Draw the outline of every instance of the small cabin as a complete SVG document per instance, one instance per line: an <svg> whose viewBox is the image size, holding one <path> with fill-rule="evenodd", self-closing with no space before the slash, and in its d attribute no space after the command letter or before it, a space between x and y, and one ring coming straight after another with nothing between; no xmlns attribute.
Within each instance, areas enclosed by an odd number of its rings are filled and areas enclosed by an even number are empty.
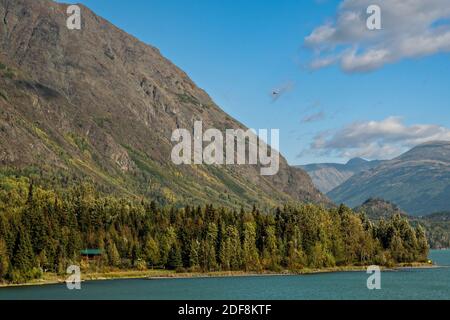
<svg viewBox="0 0 450 320"><path fill-rule="evenodd" d="M85 249L80 251L81 257L85 260L95 260L100 257L101 257L102 253L102 250L100 249Z"/></svg>

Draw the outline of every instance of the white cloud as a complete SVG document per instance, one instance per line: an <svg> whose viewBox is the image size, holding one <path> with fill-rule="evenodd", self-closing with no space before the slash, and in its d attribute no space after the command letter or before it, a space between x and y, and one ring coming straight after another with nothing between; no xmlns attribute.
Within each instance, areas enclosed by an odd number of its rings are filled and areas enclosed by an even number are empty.
<svg viewBox="0 0 450 320"><path fill-rule="evenodd" d="M379 0L375 3L381 7L382 30L369 30L366 26L367 15L366 10L369 5L374 4L373 0L344 0L339 6L338 11L333 23L327 23L314 29L310 35L305 38L305 45L315 51L315 57L311 63L311 68L321 68L338 63L345 72L365 72L379 68L386 64L396 62L406 58L416 58L443 52L450 52L450 0Z"/></svg>
<svg viewBox="0 0 450 320"><path fill-rule="evenodd" d="M414 146L425 142L441 140L450 141L450 129L445 127L431 124L417 124L409 126L405 125L400 117L389 117L381 121L356 122L348 125L334 132L328 131L319 133L314 139L310 147L309 151L321 155L332 155L345 158L361 157L369 159L389 159L397 156Z"/></svg>

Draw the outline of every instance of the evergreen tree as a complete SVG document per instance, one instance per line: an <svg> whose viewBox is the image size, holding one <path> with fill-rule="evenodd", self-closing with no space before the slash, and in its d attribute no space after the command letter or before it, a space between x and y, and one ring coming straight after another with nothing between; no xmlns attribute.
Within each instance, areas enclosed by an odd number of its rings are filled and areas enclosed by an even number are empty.
<svg viewBox="0 0 450 320"><path fill-rule="evenodd" d="M209 206L192 208L160 207L154 202L98 195L93 186L86 183L80 183L73 188L61 190L45 190L38 184L22 178L7 178L7 188L0 188L0 282L7 278L18 283L39 275L37 267L49 272L65 273L67 265L80 262L80 249L97 248L103 250L104 256L99 264L92 262L83 264L83 268L92 268L99 271L106 266L143 269L147 266L175 269L186 267L193 271L238 270L298 270L305 267L319 268L337 265L365 265L374 264L393 265L397 263L427 260L428 246L425 230L420 226L414 229L404 217L398 216L374 224L345 206L334 209L327 209L312 205L287 206L262 213L255 207L250 212L243 208L239 211Z"/></svg>
<svg viewBox="0 0 450 320"><path fill-rule="evenodd" d="M267 226L265 232L264 242L263 249L263 255L265 263L264 264L266 268L274 270L279 267L279 257L277 245L276 232L275 228L272 226Z"/></svg>
<svg viewBox="0 0 450 320"><path fill-rule="evenodd" d="M216 242L218 234L217 225L213 223L209 223L208 225L205 242L204 243L204 268L207 270L214 270L217 268L216 251Z"/></svg>
<svg viewBox="0 0 450 320"><path fill-rule="evenodd" d="M200 244L197 239L193 239L195 240L192 240L190 246L189 263L189 267L194 271L198 271L200 268Z"/></svg>
<svg viewBox="0 0 450 320"><path fill-rule="evenodd" d="M243 258L244 266L246 270L257 270L260 268L258 252L256 246L256 228L254 222L247 222L244 224L243 245Z"/></svg>
<svg viewBox="0 0 450 320"><path fill-rule="evenodd" d="M107 245L107 255L109 262L110 265L116 267L120 265L121 260L120 255L117 248L115 244L112 240L110 240Z"/></svg>
<svg viewBox="0 0 450 320"><path fill-rule="evenodd" d="M183 267L181 254L181 250L179 246L178 245L174 245L171 249L169 253L168 261L167 266L170 269L175 270L179 268Z"/></svg>
<svg viewBox="0 0 450 320"><path fill-rule="evenodd" d="M9 259L7 250L6 243L3 239L0 238L0 280L4 278L5 278L8 273L9 269Z"/></svg>
<svg viewBox="0 0 450 320"><path fill-rule="evenodd" d="M428 248L429 248L424 228L420 225L419 225L416 230L417 246L417 259L420 261L426 261L428 258Z"/></svg>
<svg viewBox="0 0 450 320"><path fill-rule="evenodd" d="M227 237L228 241L227 244L228 248L227 249L230 253L230 266L231 270L240 270L243 264L242 257L242 247L239 233L238 229L234 226L228 226L227 229Z"/></svg>
<svg viewBox="0 0 450 320"><path fill-rule="evenodd" d="M21 227L18 232L16 244L16 248L13 255L13 267L19 271L23 272L24 274L30 272L35 265L35 260L30 238L28 233L24 229L24 227Z"/></svg>

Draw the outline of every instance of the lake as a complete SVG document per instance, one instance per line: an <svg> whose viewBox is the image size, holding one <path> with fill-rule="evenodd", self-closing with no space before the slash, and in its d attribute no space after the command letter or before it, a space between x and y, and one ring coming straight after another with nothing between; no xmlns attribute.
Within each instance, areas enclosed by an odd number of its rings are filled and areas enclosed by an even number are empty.
<svg viewBox="0 0 450 320"><path fill-rule="evenodd" d="M396 271L384 271L381 275L381 290L368 290L366 284L368 276L365 272L345 272L303 275L281 276L237 277L184 279L164 279L156 280L136 279L95 281L83 282L81 290L68 290L64 284L5 288L0 288L0 299L36 299L40 300L55 299L80 299L84 300L95 299L163 300L168 299L192 300L199 299L209 300L214 299L236 300L295 299L387 299L391 300L400 299L450 299L450 250L434 250L429 253L431 259L443 268L421 269L404 269Z"/></svg>

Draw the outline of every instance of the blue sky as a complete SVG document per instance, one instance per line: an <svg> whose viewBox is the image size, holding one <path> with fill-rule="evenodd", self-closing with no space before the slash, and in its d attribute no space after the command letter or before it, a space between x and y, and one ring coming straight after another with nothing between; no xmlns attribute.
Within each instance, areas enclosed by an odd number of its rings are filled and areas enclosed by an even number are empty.
<svg viewBox="0 0 450 320"><path fill-rule="evenodd" d="M408 21L415 20L410 16L420 7L407 11L404 21L396 15L395 8L385 8L387 24L376 40L366 43L365 38L341 35L349 28L338 20L348 9L338 6L342 1L332 0L239 1L225 0L82 0L81 2L125 31L158 48L162 54L188 73L197 85L206 90L223 110L251 128L280 128L280 150L292 165L314 162L344 162L355 155L371 159L393 157L417 143L430 140L450 138L450 56L446 43L416 52L407 45L394 49L392 43L419 43L413 37L423 34L431 39L427 44L435 44L438 35L447 35L446 13L442 9L439 17L432 12L428 20L412 29L416 33L404 35L401 28ZM390 48L384 60L361 71L351 66L342 67L347 60L333 46L337 44L347 49L357 47L361 55L353 59L352 63L372 49ZM310 69L311 62L322 57L321 46L328 46L324 54L335 59L329 66L318 69ZM307 45L305 38L319 33L314 33L321 25L332 29L335 35L323 38L314 37L314 43ZM429 33L424 26L434 19L444 22L435 33ZM274 89L283 93L275 100L270 96ZM438 8L448 0L431 0Z"/></svg>

